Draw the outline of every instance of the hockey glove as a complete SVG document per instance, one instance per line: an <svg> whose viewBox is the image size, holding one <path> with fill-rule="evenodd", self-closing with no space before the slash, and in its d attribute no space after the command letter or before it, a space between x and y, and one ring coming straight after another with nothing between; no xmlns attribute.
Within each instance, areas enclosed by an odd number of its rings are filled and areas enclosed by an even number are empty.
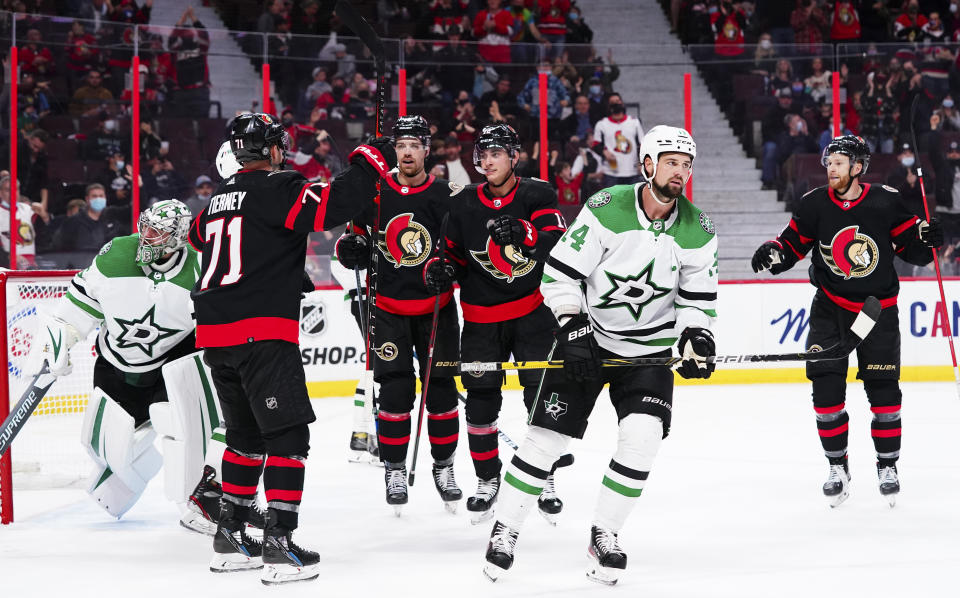
<svg viewBox="0 0 960 598"><path fill-rule="evenodd" d="M776 266L783 263L783 254L781 245L775 241L768 241L761 245L756 251L751 261L752 269L756 274L766 269L772 269Z"/></svg>
<svg viewBox="0 0 960 598"><path fill-rule="evenodd" d="M944 235L942 225L938 217L933 217L928 221L920 221L918 228L918 234L921 242L929 248L936 249L942 246L944 241Z"/></svg>
<svg viewBox="0 0 960 598"><path fill-rule="evenodd" d="M341 236L337 242L335 247L335 251L337 258L342 265L351 270L357 268L361 270L366 269L370 262L370 251L367 238L366 236L352 233L348 233Z"/></svg>
<svg viewBox="0 0 960 598"><path fill-rule="evenodd" d="M47 363L50 373L58 377L69 375L72 371L72 362L70 361L69 350L79 339L79 334L74 326L58 318L53 317L44 323L39 331L40 353L41 359Z"/></svg>
<svg viewBox="0 0 960 598"><path fill-rule="evenodd" d="M425 266L424 271L424 282L426 287L431 294L440 295L450 290L456 277L456 270L453 264L445 258L442 263L439 257L434 257L429 260Z"/></svg>
<svg viewBox="0 0 960 598"><path fill-rule="evenodd" d="M707 357L716 357L715 342L712 333L707 329L696 327L687 327L681 334L678 343L679 354L683 358L677 370L681 377L688 379L695 378L709 378L715 369L715 364L706 362Z"/></svg>
<svg viewBox="0 0 960 598"><path fill-rule="evenodd" d="M535 246L538 234L536 228L528 221L507 215L501 215L487 223L488 230L495 243L501 246L512 245L519 249L529 249Z"/></svg>
<svg viewBox="0 0 960 598"><path fill-rule="evenodd" d="M570 318L554 332L558 348L564 361L564 372L567 377L577 382L582 382L598 378L600 357L597 343L594 337L594 331L587 315L582 313Z"/></svg>
<svg viewBox="0 0 960 598"><path fill-rule="evenodd" d="M350 163L361 167L373 178L385 177L389 171L396 167L397 159L393 137L370 137L350 153L349 158Z"/></svg>

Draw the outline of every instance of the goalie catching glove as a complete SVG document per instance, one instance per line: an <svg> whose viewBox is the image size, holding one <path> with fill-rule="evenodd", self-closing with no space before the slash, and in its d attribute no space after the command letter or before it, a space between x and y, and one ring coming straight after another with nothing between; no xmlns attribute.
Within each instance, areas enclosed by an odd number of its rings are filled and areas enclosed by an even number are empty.
<svg viewBox="0 0 960 598"><path fill-rule="evenodd" d="M72 362L70 361L69 350L79 339L79 334L74 326L58 318L52 317L46 319L40 327L36 341L42 343L39 352L40 363L37 372L45 361L48 365L49 372L58 377L69 375L72 371Z"/></svg>
<svg viewBox="0 0 960 598"><path fill-rule="evenodd" d="M709 378L715 369L715 364L707 362L707 358L716 356L715 342L712 333L707 329L696 327L687 327L681 334L677 346L682 360L677 370L680 376L687 379L696 378Z"/></svg>
<svg viewBox="0 0 960 598"><path fill-rule="evenodd" d="M598 345L594 337L593 327L587 315L581 313L567 319L555 332L555 336L560 355L564 363L564 372L567 377L577 382L582 382L598 378L600 357Z"/></svg>

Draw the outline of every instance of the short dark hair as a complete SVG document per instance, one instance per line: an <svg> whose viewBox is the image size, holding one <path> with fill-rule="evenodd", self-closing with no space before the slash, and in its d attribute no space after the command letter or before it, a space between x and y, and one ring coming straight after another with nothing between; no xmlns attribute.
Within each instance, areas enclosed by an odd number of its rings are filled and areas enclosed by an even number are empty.
<svg viewBox="0 0 960 598"><path fill-rule="evenodd" d="M93 183L86 186L84 196L86 197L94 190L98 189L106 192L104 185L97 183Z"/></svg>

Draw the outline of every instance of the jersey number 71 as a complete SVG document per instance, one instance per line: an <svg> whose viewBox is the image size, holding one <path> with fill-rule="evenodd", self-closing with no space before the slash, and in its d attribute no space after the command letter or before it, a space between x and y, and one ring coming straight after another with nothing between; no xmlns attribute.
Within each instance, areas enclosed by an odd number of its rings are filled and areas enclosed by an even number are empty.
<svg viewBox="0 0 960 598"><path fill-rule="evenodd" d="M227 256L228 272L222 276L218 286L223 286L233 284L239 281L243 275L241 247L243 216L234 216L226 226L226 234L228 241L228 252ZM225 217L206 222L205 231L205 244L213 243L209 266L201 279L201 290L206 290L218 266L223 248Z"/></svg>

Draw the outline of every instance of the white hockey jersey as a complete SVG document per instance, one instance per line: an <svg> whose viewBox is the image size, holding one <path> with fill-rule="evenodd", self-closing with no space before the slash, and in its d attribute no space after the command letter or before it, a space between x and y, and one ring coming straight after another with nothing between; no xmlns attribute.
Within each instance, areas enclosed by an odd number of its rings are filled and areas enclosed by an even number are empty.
<svg viewBox="0 0 960 598"><path fill-rule="evenodd" d="M95 327L100 326L96 344L97 352L119 370L129 373L140 373L157 369L165 363L167 353L195 331L194 309L190 293L199 276L200 265L198 253L187 245L172 258L174 263L157 266L140 267L135 260L139 236L135 234L116 238L106 244L90 266L73 277L65 296L58 304L55 315L73 325L84 339Z"/></svg>
<svg viewBox="0 0 960 598"><path fill-rule="evenodd" d="M712 221L684 197L680 197L667 219L650 221L640 207L639 194L644 184L613 186L593 195L552 251L545 266L541 290L546 304L557 313L560 306L576 306L590 316L599 346L623 357L636 357L660 352L673 346L684 329L690 326L711 328L715 320L718 282L717 239Z"/></svg>
<svg viewBox="0 0 960 598"><path fill-rule="evenodd" d="M631 116L624 115L622 120L613 120L610 116L599 120L594 129L594 140L599 146L594 150L603 157L603 148L613 153L617 160L612 163L604 158L600 164L602 172L607 175L619 177L634 177L638 175L637 164L639 160L638 153L644 132L639 120Z"/></svg>

